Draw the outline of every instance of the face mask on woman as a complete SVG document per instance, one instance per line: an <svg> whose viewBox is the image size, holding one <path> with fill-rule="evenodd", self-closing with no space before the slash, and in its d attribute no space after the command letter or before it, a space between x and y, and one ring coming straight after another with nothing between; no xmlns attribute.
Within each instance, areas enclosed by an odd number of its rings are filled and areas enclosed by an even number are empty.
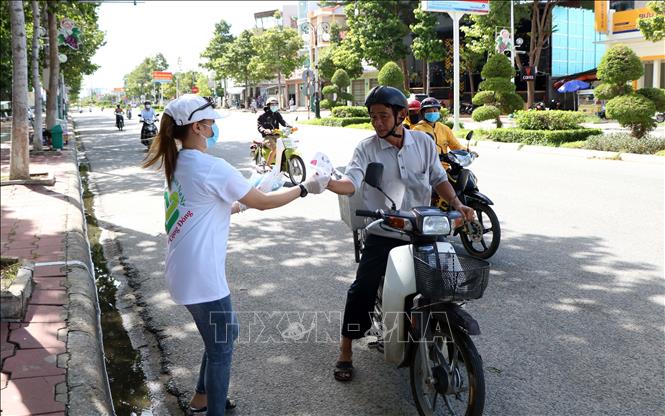
<svg viewBox="0 0 665 416"><path fill-rule="evenodd" d="M200 135L202 137L206 139L206 144L208 149L214 146L217 142L219 138L219 129L215 122L211 125L208 126L211 127L211 128L213 135L209 137L207 137Z"/></svg>
<svg viewBox="0 0 665 416"><path fill-rule="evenodd" d="M278 111L279 108L278 105L270 105L270 109L273 113Z"/></svg>
<svg viewBox="0 0 665 416"><path fill-rule="evenodd" d="M429 112L424 114L425 119L429 122L433 122L431 123L438 121L440 117L440 113L438 111L436 112Z"/></svg>

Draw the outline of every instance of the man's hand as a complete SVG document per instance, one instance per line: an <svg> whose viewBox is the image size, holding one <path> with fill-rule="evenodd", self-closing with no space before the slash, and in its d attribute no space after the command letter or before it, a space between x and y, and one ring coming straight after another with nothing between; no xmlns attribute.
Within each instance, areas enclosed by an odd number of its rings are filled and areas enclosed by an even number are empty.
<svg viewBox="0 0 665 416"><path fill-rule="evenodd" d="M302 185L307 189L308 193L317 194L324 192L330 180L330 175L321 175L317 173L316 174L307 179Z"/></svg>
<svg viewBox="0 0 665 416"><path fill-rule="evenodd" d="M475 217L475 211L471 208L461 203L461 200L456 207L455 205L454 208L462 213L467 221L473 221ZM459 201L458 198L457 201Z"/></svg>

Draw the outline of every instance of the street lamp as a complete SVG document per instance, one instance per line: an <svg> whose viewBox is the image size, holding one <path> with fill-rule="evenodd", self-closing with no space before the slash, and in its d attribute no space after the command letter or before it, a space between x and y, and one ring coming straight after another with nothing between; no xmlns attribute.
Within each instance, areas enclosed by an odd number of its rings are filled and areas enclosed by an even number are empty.
<svg viewBox="0 0 665 416"><path fill-rule="evenodd" d="M319 87L320 80L318 68L318 44L319 32L323 35L329 34L330 26L327 22L322 22L314 26L311 22L308 21L301 24L301 29L303 33L308 34L311 29L314 35L314 62L315 72L314 70L315 78L315 118L321 118L320 113L320 85ZM310 55L311 53L311 45L310 47Z"/></svg>

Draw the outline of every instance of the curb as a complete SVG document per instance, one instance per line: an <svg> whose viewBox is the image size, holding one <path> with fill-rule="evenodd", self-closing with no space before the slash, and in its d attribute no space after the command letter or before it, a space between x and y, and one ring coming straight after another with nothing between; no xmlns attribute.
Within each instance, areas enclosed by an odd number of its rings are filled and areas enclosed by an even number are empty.
<svg viewBox="0 0 665 416"><path fill-rule="evenodd" d="M75 141L70 141L71 162L76 170L75 174L67 174L68 191L66 198L70 203L67 214L67 224L65 229L66 257L68 264L66 270L66 282L68 302L67 311L67 331L66 350L68 357L66 364L66 379L68 394L67 413L77 415L114 414L109 384L106 371L101 329L100 312L91 257L86 231L86 226L83 208L81 181L78 171L78 159Z"/></svg>
<svg viewBox="0 0 665 416"><path fill-rule="evenodd" d="M481 148L488 148L504 150L510 150L546 154L552 154L566 156L572 156L597 159L608 159L635 162L657 164L665 164L665 157L660 156L615 152L592 150L530 145L525 145L521 143L482 141L476 141L475 146Z"/></svg>

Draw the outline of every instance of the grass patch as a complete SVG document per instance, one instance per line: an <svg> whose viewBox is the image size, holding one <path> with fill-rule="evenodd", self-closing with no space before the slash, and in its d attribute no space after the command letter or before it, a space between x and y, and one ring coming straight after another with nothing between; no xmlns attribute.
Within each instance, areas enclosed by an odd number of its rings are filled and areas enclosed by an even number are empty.
<svg viewBox="0 0 665 416"><path fill-rule="evenodd" d="M16 278L19 270L21 267L21 262L14 259L2 258L0 261L0 288L4 290L8 289Z"/></svg>
<svg viewBox="0 0 665 416"><path fill-rule="evenodd" d="M661 150L657 152L654 154L657 156L665 156L665 150Z"/></svg>
<svg viewBox="0 0 665 416"><path fill-rule="evenodd" d="M585 145L585 149L625 153L648 154L655 154L665 150L665 138L648 135L640 139L636 139L627 133L613 133L604 135L595 135L588 138Z"/></svg>
<svg viewBox="0 0 665 416"><path fill-rule="evenodd" d="M371 123L361 123L357 124L351 124L344 127L351 128L360 129L373 130L373 125L372 127Z"/></svg>
<svg viewBox="0 0 665 416"><path fill-rule="evenodd" d="M583 149L585 148L586 140L581 140L583 141L576 141L572 142L562 143L560 147L564 148Z"/></svg>

